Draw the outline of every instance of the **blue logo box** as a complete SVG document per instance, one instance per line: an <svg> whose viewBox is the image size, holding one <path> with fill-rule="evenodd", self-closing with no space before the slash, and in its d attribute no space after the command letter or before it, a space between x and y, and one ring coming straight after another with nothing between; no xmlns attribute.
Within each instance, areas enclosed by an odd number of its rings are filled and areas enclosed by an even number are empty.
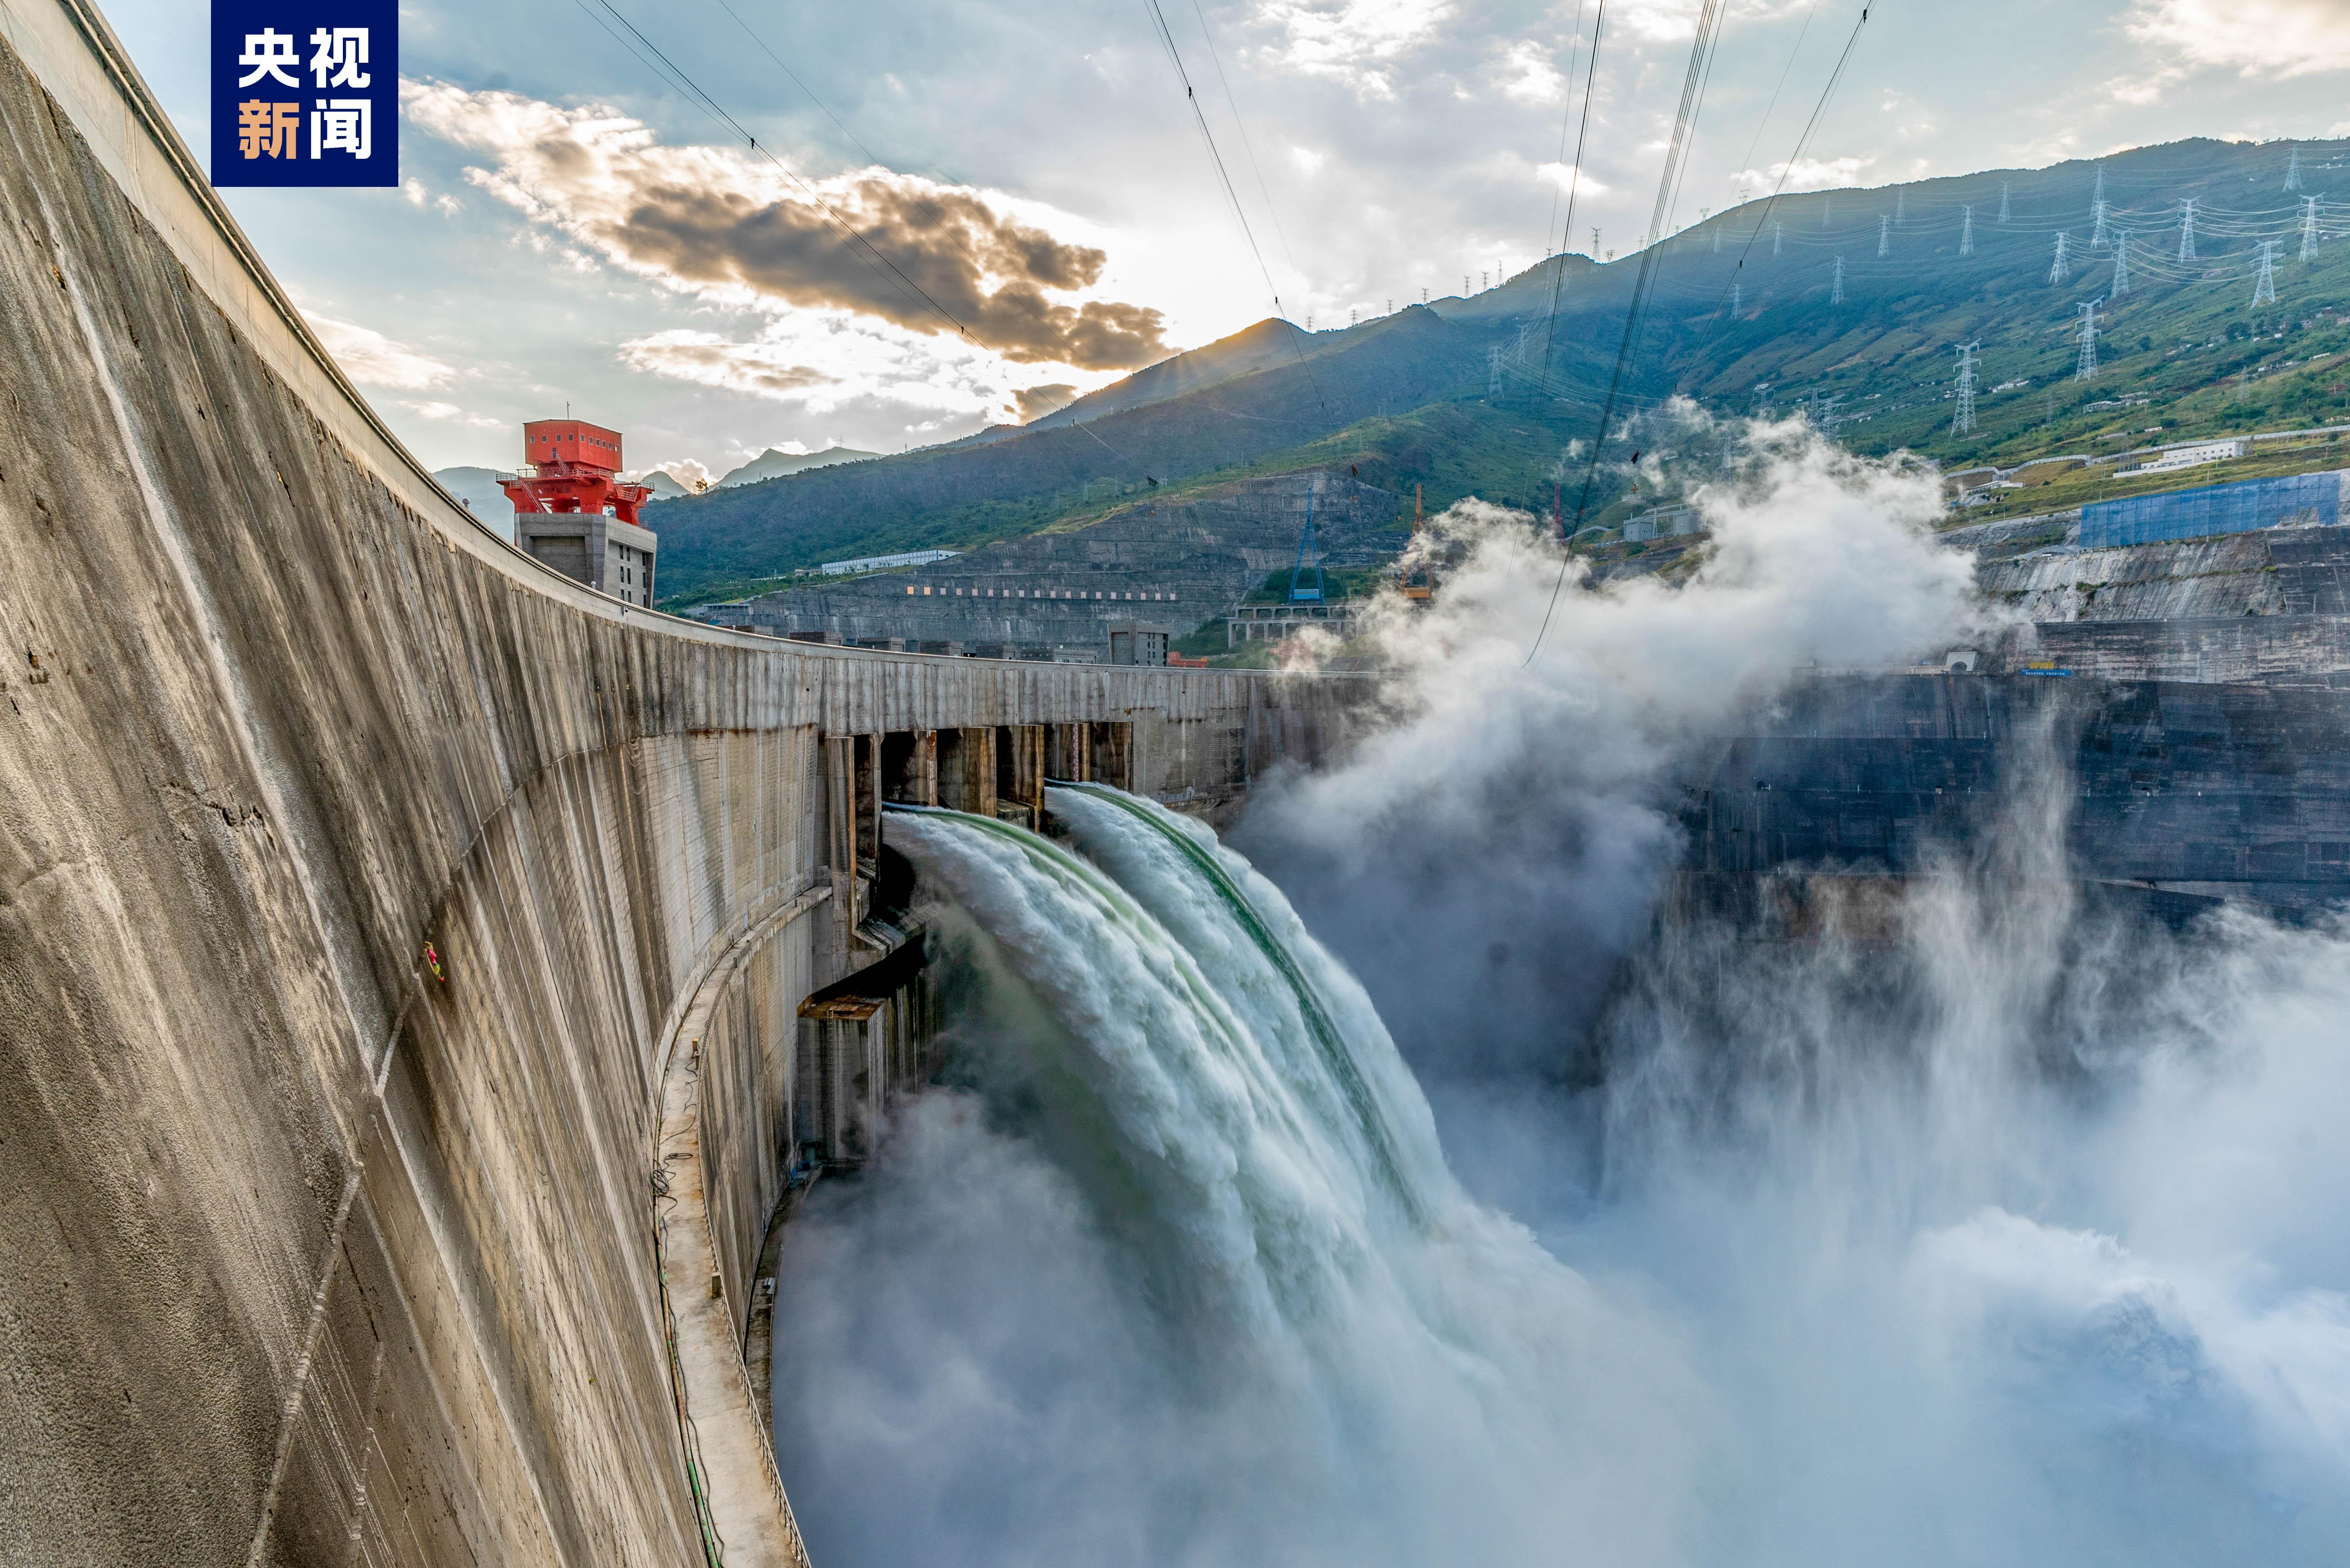
<svg viewBox="0 0 2350 1568"><path fill-rule="evenodd" d="M399 62L397 0L213 0L211 28L212 183L215 186L393 187L399 184Z"/></svg>

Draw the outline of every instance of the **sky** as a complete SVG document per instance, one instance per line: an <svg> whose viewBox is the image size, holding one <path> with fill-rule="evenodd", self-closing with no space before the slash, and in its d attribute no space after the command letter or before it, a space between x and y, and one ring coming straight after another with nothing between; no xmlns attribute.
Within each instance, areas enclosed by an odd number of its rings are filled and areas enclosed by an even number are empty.
<svg viewBox="0 0 2350 1568"><path fill-rule="evenodd" d="M224 192L263 256L390 426L432 466L515 464L523 420L573 413L623 431L629 466L715 476L768 448L899 451L1034 417L1123 374L1277 314L1317 328L1502 279L1559 246L1568 173L1583 143L1568 250L1629 253L1648 222L1700 0L1137 0L1137 4L769 0L413 0L401 5L400 189ZM1857 0L1729 0L1671 228L1777 184L1813 190L2048 163L2195 135L2258 140L2350 135L2350 0L1877 1L1799 160L1797 142L1860 16ZM116 0L109 18L200 160L206 155L206 10L182 0Z"/></svg>

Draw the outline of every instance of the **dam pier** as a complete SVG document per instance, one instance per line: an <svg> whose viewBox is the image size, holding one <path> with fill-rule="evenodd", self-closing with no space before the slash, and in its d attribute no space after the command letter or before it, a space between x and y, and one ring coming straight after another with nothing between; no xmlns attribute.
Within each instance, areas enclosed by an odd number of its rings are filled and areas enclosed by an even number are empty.
<svg viewBox="0 0 2350 1568"><path fill-rule="evenodd" d="M893 969L878 811L898 798L1034 819L1047 774L1099 777L1210 817L1230 814L1266 768L1315 762L1337 742L1363 682L1146 668L1017 663L811 646L679 621L583 587L504 543L443 492L372 415L239 232L97 11L80 0L0 0L0 545L11 655L0 685L0 1180L11 1242L1 1256L0 1536L13 1563L660 1563L803 1561L745 1362L760 1254L795 1169L854 1159L893 1087L925 1072L920 986Z"/></svg>

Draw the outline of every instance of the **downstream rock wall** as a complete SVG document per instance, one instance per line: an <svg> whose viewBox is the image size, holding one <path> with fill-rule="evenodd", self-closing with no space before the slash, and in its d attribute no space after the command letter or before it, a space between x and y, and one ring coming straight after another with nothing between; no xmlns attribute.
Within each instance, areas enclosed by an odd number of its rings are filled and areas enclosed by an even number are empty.
<svg viewBox="0 0 2350 1568"><path fill-rule="evenodd" d="M2350 898L2350 698L2336 691L2271 686L1947 675L1821 678L1795 688L1765 724L1715 742L1689 774L1681 817L1691 842L1688 872L1747 887L1758 877L1795 868L1863 875L1914 875L1970 843L1993 816L2043 786L2062 804L2072 860L2082 877L2169 894L2240 899L2303 909Z"/></svg>
<svg viewBox="0 0 2350 1568"><path fill-rule="evenodd" d="M1330 739L1350 700L1337 684L815 651L627 611L521 557L441 493L350 390L203 183L200 172L84 0L0 0L0 1555L14 1563L683 1563L703 1540L666 1327L682 1304L656 1252L655 1140L688 1002L710 1245L732 1334L742 1333L741 1279L775 1200L793 1010L830 953L825 736L1054 721L1128 723L1139 784L1225 811L1256 768Z"/></svg>

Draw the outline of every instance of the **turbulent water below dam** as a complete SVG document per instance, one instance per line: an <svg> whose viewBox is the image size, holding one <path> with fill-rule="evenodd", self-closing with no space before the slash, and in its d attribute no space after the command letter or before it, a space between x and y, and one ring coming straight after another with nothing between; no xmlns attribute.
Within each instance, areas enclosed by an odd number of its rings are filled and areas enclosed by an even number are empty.
<svg viewBox="0 0 2350 1568"><path fill-rule="evenodd" d="M870 1168L816 1190L785 1241L775 1384L778 1460L818 1564L1677 1565L2339 1563L2350 1548L2350 926L2334 917L2284 927L2234 908L2173 928L2085 894L2066 851L2077 787L2054 730L2005 742L2002 789L1909 877L1809 883L1802 922L1763 930L1675 901L1672 779L1683 758L1783 701L1797 668L1885 665L2002 632L1964 557L1935 542L1939 482L1913 465L1854 459L1800 424L1721 426L1680 409L1642 445L1738 452L1737 471L1697 484L1711 543L1686 580L1594 583L1560 566L1534 519L1465 502L1430 523L1452 561L1430 606L1371 620L1392 678L1383 722L1335 766L1255 791L1234 852L1198 824L1097 789L1050 792L1051 839L954 815L893 815L888 841L912 859L951 1010L950 1073L903 1113Z"/></svg>
<svg viewBox="0 0 2350 1568"><path fill-rule="evenodd" d="M1764 948L1727 930L1677 929L1625 962L1596 1019L1608 1068L1598 1088L1503 1082L1439 1120L1363 988L1262 876L1198 824L1102 789L1052 791L1057 840L950 813L892 816L889 838L919 865L953 995L954 1070L905 1115L875 1169L816 1195L786 1242L776 1393L778 1458L820 1563L1674 1563L2335 1562L2350 1543L2350 933L2231 917L2171 934L2084 905L2046 861L2047 811L2013 813L1980 852L1837 937ZM1517 1212L1483 1201L1451 1173L1443 1139L1472 1141L1463 1163Z"/></svg>

